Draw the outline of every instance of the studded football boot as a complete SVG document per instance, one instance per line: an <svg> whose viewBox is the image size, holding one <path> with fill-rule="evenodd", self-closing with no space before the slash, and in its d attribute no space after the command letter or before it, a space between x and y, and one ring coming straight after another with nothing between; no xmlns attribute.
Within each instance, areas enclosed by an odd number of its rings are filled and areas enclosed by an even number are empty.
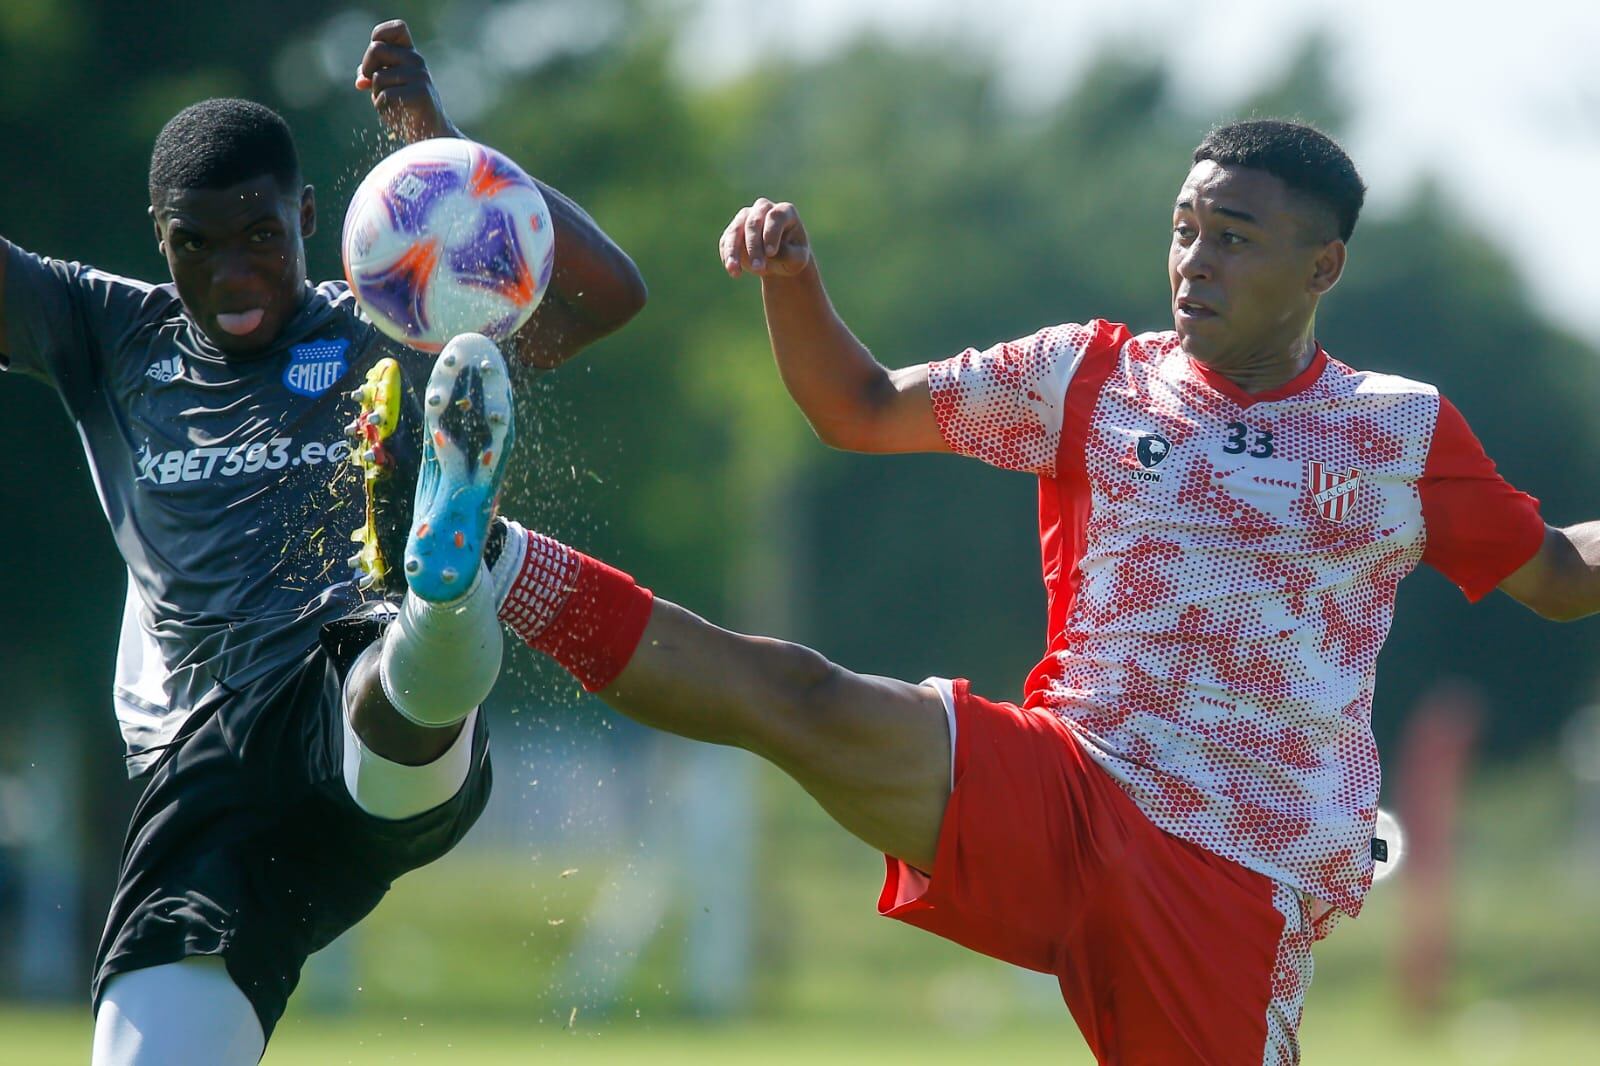
<svg viewBox="0 0 1600 1066"><path fill-rule="evenodd" d="M494 343L482 335L468 333L449 341L436 361L425 392L422 463L417 482L412 525L404 556L405 579L416 596L433 603L446 603L468 593L476 577L498 501L502 477L514 438L512 389L505 361Z"/></svg>
<svg viewBox="0 0 1600 1066"><path fill-rule="evenodd" d="M361 472L365 503L364 523L349 539L360 547L349 560L360 589L396 595L403 594L406 587L399 568L409 525L418 465L418 416L406 401L399 363L391 358L383 358L369 370L362 384L350 394L358 405L357 418L344 428L351 439L351 460Z"/></svg>

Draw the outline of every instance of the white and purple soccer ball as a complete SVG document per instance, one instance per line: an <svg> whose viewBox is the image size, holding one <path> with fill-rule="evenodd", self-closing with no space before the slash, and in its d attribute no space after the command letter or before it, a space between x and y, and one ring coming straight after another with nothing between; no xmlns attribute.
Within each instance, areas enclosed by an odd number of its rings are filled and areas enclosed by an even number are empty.
<svg viewBox="0 0 1600 1066"><path fill-rule="evenodd" d="M370 172L353 195L345 220L341 246L346 278L362 309L385 334L420 350L437 353L453 336L473 331L503 341L527 321L547 290L554 262L554 234L548 207L536 184L517 164L492 148L463 139L439 138L414 143L391 154Z"/></svg>

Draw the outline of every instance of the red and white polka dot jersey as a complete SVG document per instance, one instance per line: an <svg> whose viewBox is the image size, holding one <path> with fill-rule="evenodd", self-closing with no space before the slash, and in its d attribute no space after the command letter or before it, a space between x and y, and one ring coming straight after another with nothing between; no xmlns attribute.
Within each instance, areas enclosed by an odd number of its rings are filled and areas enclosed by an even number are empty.
<svg viewBox="0 0 1600 1066"><path fill-rule="evenodd" d="M1057 712L1157 827L1355 914L1372 879L1371 839L1379 790L1379 760L1370 724L1376 658L1391 623L1396 585L1420 560L1433 564L1477 600L1534 555L1544 535L1536 501L1504 482L1457 411L1428 384L1349 368L1319 352L1305 372L1279 389L1253 396L1183 353L1173 332L1133 336L1124 326L1096 321L1050 327L1030 337L930 364L930 387L941 432L954 451L1040 477L1040 526L1049 623L1048 652L1027 680L1025 704Z"/></svg>

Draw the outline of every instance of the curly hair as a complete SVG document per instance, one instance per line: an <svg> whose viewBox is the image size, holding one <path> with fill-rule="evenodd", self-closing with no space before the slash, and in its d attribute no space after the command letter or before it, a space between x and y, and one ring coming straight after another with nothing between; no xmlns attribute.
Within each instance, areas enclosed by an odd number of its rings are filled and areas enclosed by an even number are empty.
<svg viewBox="0 0 1600 1066"><path fill-rule="evenodd" d="M297 192L302 181L297 151L287 122L274 110L249 100L213 97L185 108L167 122L157 137L150 160L149 189L153 205L167 192L180 189L223 189L270 173L285 192Z"/></svg>

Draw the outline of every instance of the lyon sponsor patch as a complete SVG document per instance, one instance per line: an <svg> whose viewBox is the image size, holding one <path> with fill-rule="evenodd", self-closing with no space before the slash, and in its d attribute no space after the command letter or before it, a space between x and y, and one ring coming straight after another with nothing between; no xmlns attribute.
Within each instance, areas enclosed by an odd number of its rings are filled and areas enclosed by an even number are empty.
<svg viewBox="0 0 1600 1066"><path fill-rule="evenodd" d="M1137 440L1136 447L1136 457L1143 468L1150 469L1159 466L1171 452L1171 444L1163 435L1156 433L1146 433Z"/></svg>
<svg viewBox="0 0 1600 1066"><path fill-rule="evenodd" d="M289 361L283 377L284 385L295 394L312 397L320 395L335 385L348 370L346 355L350 340L342 338L302 343L289 348Z"/></svg>

